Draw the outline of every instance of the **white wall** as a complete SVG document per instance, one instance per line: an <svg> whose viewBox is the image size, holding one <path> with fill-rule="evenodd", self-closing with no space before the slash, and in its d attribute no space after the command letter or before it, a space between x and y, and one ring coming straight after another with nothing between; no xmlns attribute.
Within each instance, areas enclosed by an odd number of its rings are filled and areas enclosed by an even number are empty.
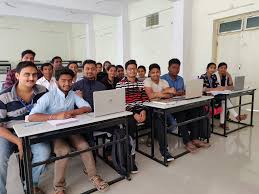
<svg viewBox="0 0 259 194"><path fill-rule="evenodd" d="M188 70L190 75L200 75L205 72L207 64L212 61L213 35L213 21L219 19L232 16L254 11L259 10L259 0L219 0L215 1L209 0L194 0L193 7L192 31L188 34L191 36L192 43L191 41L191 50L190 57L189 61L192 61Z"/></svg>
<svg viewBox="0 0 259 194"><path fill-rule="evenodd" d="M86 25L84 24L72 24L72 31L71 38L72 44L71 51L71 55L70 59L73 60L79 60L84 61L86 58Z"/></svg>
<svg viewBox="0 0 259 194"><path fill-rule="evenodd" d="M23 50L28 49L33 49L36 53L36 60L50 60L54 56L58 55L65 59L69 59L71 54L71 23L59 23L40 20L30 19L19 17L0 17L0 59L3 60L7 60L12 61L15 65L20 59L20 55Z"/></svg>
<svg viewBox="0 0 259 194"><path fill-rule="evenodd" d="M161 67L162 74L167 73L168 61L172 56L174 48L172 40L173 34L173 27L172 23L173 19L173 12L172 3L167 0L154 1L150 0L144 0L134 3L132 3L129 7L130 36L130 50L131 58L136 59L139 65L143 65L147 67L152 63L158 63ZM160 23L158 27L152 28L146 28L146 16L157 12L159 12Z"/></svg>
<svg viewBox="0 0 259 194"><path fill-rule="evenodd" d="M97 15L96 14L93 18L94 24L95 37L96 51L96 59L97 61L102 63L107 60L114 64L118 65L117 56L116 58L117 52L116 53L117 47L117 36L116 38L117 32L117 19L116 17Z"/></svg>

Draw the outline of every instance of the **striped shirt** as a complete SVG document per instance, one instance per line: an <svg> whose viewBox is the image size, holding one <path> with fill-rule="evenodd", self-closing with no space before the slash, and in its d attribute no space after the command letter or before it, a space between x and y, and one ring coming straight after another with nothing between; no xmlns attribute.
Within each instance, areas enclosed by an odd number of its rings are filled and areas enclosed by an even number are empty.
<svg viewBox="0 0 259 194"><path fill-rule="evenodd" d="M127 105L126 110L128 111L132 111L135 112L132 110L137 108L135 107L143 107L143 102L148 101L148 97L144 89L144 83L136 78L136 81L133 83L129 81L128 81L127 77L124 77L118 84L117 82L116 88L125 88L125 92L126 104ZM137 110L136 112L138 112Z"/></svg>
<svg viewBox="0 0 259 194"><path fill-rule="evenodd" d="M5 90L0 93L0 126L7 128L12 129L14 124L16 124L24 122L25 116L28 115L33 106L34 106L39 98L47 92L47 89L44 87L39 85L35 85L33 89L33 96L31 102L29 103L24 102L18 95L17 97L16 88L17 84L13 85L15 86L9 88Z"/></svg>

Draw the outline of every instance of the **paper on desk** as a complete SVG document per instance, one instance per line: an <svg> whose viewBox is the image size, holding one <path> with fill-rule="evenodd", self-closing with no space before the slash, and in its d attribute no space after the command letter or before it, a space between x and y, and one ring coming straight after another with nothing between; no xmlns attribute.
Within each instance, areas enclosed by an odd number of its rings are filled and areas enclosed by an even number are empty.
<svg viewBox="0 0 259 194"><path fill-rule="evenodd" d="M231 92L231 90L226 90L222 91L212 91L206 92L213 95L214 96L221 94L230 94Z"/></svg>
<svg viewBox="0 0 259 194"><path fill-rule="evenodd" d="M68 118L70 119L58 120L51 120L47 121L48 123L54 126L58 126L70 123L76 122L79 120L75 118Z"/></svg>

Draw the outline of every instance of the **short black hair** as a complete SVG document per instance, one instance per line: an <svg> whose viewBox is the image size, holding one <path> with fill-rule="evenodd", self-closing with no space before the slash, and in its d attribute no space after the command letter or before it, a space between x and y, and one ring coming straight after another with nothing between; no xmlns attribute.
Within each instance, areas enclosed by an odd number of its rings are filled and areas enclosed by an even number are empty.
<svg viewBox="0 0 259 194"><path fill-rule="evenodd" d="M137 68L139 69L143 69L146 73L146 67L142 65Z"/></svg>
<svg viewBox="0 0 259 194"><path fill-rule="evenodd" d="M117 70L120 68L124 70L124 67L121 65L117 65L116 67L116 71Z"/></svg>
<svg viewBox="0 0 259 194"><path fill-rule="evenodd" d="M29 67L32 67L36 69L37 70L38 70L37 67L33 62L29 61L21 61L23 62L19 62L16 68L16 72L19 73L23 70L22 69Z"/></svg>
<svg viewBox="0 0 259 194"><path fill-rule="evenodd" d="M73 71L70 69L66 67L63 67L55 72L55 77L57 81L60 79L61 75L70 75L73 79L75 75Z"/></svg>
<svg viewBox="0 0 259 194"><path fill-rule="evenodd" d="M125 69L127 69L129 65L133 64L134 65L137 67L137 63L136 60L130 60L126 62L125 65Z"/></svg>
<svg viewBox="0 0 259 194"><path fill-rule="evenodd" d="M41 70L43 70L43 68L47 66L51 66L53 70L53 65L50 63L43 63L41 66Z"/></svg>
<svg viewBox="0 0 259 194"><path fill-rule="evenodd" d="M33 55L33 59L36 55L37 54L33 51L28 49L28 50L23 51L21 54L21 58L23 58L26 54L30 54Z"/></svg>
<svg viewBox="0 0 259 194"><path fill-rule="evenodd" d="M217 67L215 63L213 62L209 63L207 66L207 70L212 66L213 66Z"/></svg>
<svg viewBox="0 0 259 194"><path fill-rule="evenodd" d="M77 66L78 67L79 67L78 63L75 61L70 61L67 66L68 69L71 64L76 64Z"/></svg>
<svg viewBox="0 0 259 194"><path fill-rule="evenodd" d="M174 64L178 64L180 67L181 63L180 60L176 58L174 58L170 60L169 59L168 66L169 67Z"/></svg>
<svg viewBox="0 0 259 194"><path fill-rule="evenodd" d="M160 66L158 64L154 63L149 66L149 71L150 71L155 68L158 69L159 69L160 72Z"/></svg>
<svg viewBox="0 0 259 194"><path fill-rule="evenodd" d="M56 56L52 58L51 63L53 64L56 59L60 59L62 62L62 58L60 56Z"/></svg>
<svg viewBox="0 0 259 194"><path fill-rule="evenodd" d="M223 67L221 66L226 66L227 69L228 67L227 63L223 62L221 62L220 64L219 62L218 68Z"/></svg>
<svg viewBox="0 0 259 194"><path fill-rule="evenodd" d="M97 65L95 66L100 65L102 67L103 66L102 63L99 62L95 64Z"/></svg>
<svg viewBox="0 0 259 194"><path fill-rule="evenodd" d="M86 64L92 64L96 66L96 61L89 59L88 59L84 61L83 64L83 68L84 68Z"/></svg>
<svg viewBox="0 0 259 194"><path fill-rule="evenodd" d="M116 66L114 65L110 65L107 67L107 71L109 71L113 66L116 70Z"/></svg>

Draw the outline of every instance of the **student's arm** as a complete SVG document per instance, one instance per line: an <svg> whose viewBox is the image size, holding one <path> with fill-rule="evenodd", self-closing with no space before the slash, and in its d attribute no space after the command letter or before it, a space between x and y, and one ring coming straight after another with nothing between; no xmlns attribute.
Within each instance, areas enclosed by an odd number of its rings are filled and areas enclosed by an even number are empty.
<svg viewBox="0 0 259 194"><path fill-rule="evenodd" d="M74 95L75 101L75 103L78 108L79 109L72 110L67 112L69 113L73 116L80 115L84 113L88 113L92 111L92 109L88 102L81 98L76 95Z"/></svg>
<svg viewBox="0 0 259 194"><path fill-rule="evenodd" d="M167 94L162 92L153 92L153 91L151 87L144 87L146 93L149 99L150 100L158 98L167 98L169 96L171 96Z"/></svg>

